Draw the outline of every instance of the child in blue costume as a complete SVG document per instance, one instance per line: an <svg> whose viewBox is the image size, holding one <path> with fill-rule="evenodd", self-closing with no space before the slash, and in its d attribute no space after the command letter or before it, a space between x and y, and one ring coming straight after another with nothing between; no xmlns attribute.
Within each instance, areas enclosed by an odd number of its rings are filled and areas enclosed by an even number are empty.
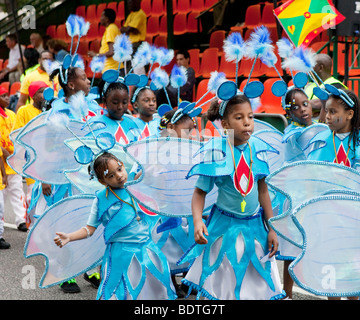
<svg viewBox="0 0 360 320"><path fill-rule="evenodd" d="M136 300L151 299L175 299L176 295L171 280L169 266L165 256L150 238L149 229L142 212L138 210L135 203L124 187L127 180L127 173L123 164L114 155L105 152L96 158L89 174L94 174L98 179L100 183L107 187L104 190L97 192L88 221L86 226L70 234L58 232L54 240L57 245L61 247L72 241L83 239L92 235L101 222L105 227L104 236L107 247L103 258L101 280L96 299L117 299L121 300L130 299Z"/></svg>
<svg viewBox="0 0 360 320"><path fill-rule="evenodd" d="M83 69L76 67L70 67L67 69L59 68L54 70L49 79L51 80L58 75L60 85L64 92L64 97L55 99L52 103L51 114L58 112L65 113L70 119L83 120L85 119L79 119L71 112L72 108L69 104L69 99L78 92L83 91L85 95L90 97L90 82ZM36 212L41 213L48 207L56 203L64 198L72 195L76 191L71 184L51 185L37 181L36 181L33 189L29 211L37 205ZM73 279L68 282L61 284L60 286L64 292L71 293L76 293L81 291L74 279ZM100 114L102 108L94 101L90 100L88 102L89 109L96 113Z"/></svg>
<svg viewBox="0 0 360 320"><path fill-rule="evenodd" d="M242 95L237 95L230 100L221 102L216 101L211 104L207 116L210 122L220 118L223 128L233 134L233 142L224 138L210 140L213 149L207 155L208 159L219 160L223 157L219 152L224 144L228 146L226 154L231 171L217 175L216 162L211 163L204 162L205 171L200 170L195 173L200 175L194 191L192 203L196 245L184 256L185 260L196 258L183 282L196 289L198 294L210 299L281 299L284 295L280 287L280 280L274 256L277 250L278 244L275 232L271 229L267 231L263 222L272 217L271 203L265 179L269 172L265 151L270 150L269 146L256 137L251 137L254 127L254 118L249 99ZM218 187L218 198L205 225L202 218L205 198L215 185Z"/></svg>
<svg viewBox="0 0 360 320"><path fill-rule="evenodd" d="M341 96L332 94L326 102L325 109L325 117L326 123L329 127L329 130L321 132L314 137L309 143L311 150L308 156L308 160L316 160L332 162L340 164L357 169L360 161L359 136L360 125L359 108L359 100L355 93L349 90L342 90Z"/></svg>
<svg viewBox="0 0 360 320"><path fill-rule="evenodd" d="M338 89L338 94L331 94L325 105L325 122L329 126L329 130L319 133L310 141L309 146L313 143L312 150L308 156L308 160L316 160L336 163L357 169L360 159L359 137L360 123L359 111L360 109L360 103L358 98L355 93L349 90ZM329 300L340 300L340 297L328 297ZM351 300L358 300L360 297L347 297Z"/></svg>
<svg viewBox="0 0 360 320"><path fill-rule="evenodd" d="M153 240L166 256L170 267L173 283L176 289L176 293L179 298L185 297L184 286L179 286L176 281L175 275L183 274L187 272L190 265L189 262L177 265L177 262L194 242L194 231L192 219L184 218L179 218L160 216L143 209L148 215L146 217L150 227L151 236ZM177 138L188 139L195 126L192 118L184 113L174 124L170 122L177 109L174 109L165 113L161 118L158 133L148 138L165 137L173 137ZM139 166L135 166L129 175L129 179L136 179L140 177L141 173ZM159 233L158 228L162 228Z"/></svg>
<svg viewBox="0 0 360 320"><path fill-rule="evenodd" d="M135 118L127 113L129 101L129 88L121 80L111 83L106 82L102 80L99 84L100 100L104 103L106 114L90 118L88 123L95 122L100 122L105 124L105 128L102 127L94 130L95 134L100 131L104 131L109 132L114 135L116 141L122 144L127 144L138 140L140 134L140 130Z"/></svg>
<svg viewBox="0 0 360 320"><path fill-rule="evenodd" d="M294 87L288 90L285 96L284 107L287 113L287 115L290 120L290 124L284 129L284 134L288 134L291 130L302 130L299 128L304 128L310 126L315 122L312 119L312 108L308 98L304 90Z"/></svg>
<svg viewBox="0 0 360 320"><path fill-rule="evenodd" d="M136 120L141 131L140 137L143 138L159 134L160 117L157 114L157 103L155 93L148 86L136 88L132 96L131 101L134 109L138 112L138 116Z"/></svg>
<svg viewBox="0 0 360 320"><path fill-rule="evenodd" d="M302 151L296 140L299 134L307 127L313 124L312 115L312 108L308 98L304 90L301 89L294 86L289 89L283 99L283 106L291 122L284 130L283 142L286 142L287 146L285 150L287 153L286 159L291 161L305 160L305 156ZM290 263L294 260L298 253L292 251L297 250L294 246L288 247L289 242L279 239L279 249L280 253L275 257L279 260L284 260L283 276L284 290L288 298L292 299L293 280L290 276L288 270Z"/></svg>

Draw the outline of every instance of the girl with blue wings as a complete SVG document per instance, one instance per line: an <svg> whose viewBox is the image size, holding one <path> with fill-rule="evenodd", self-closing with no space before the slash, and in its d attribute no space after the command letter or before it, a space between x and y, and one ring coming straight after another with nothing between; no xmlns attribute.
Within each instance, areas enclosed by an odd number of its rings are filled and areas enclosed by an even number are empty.
<svg viewBox="0 0 360 320"><path fill-rule="evenodd" d="M355 93L349 90L337 89L328 85L327 90L332 90L330 96L325 105L325 119L329 129L318 134L310 141L308 147L310 150L308 157L309 160L318 160L337 163L357 169L360 160L359 137L360 124L359 111L359 100Z"/></svg>
<svg viewBox="0 0 360 320"><path fill-rule="evenodd" d="M129 88L120 77L119 79L113 82L107 82L103 80L99 83L100 100L104 103L104 107L107 112L103 115L93 117L88 121L91 123L100 123L105 124L105 127L101 126L100 128L93 127L95 133L102 131L111 132L114 136L116 141L122 144L127 144L138 140L140 132L138 125L135 118L127 113L129 101Z"/></svg>
<svg viewBox="0 0 360 320"><path fill-rule="evenodd" d="M111 153L102 152L89 167L90 174L95 176L105 188L97 193L93 203L87 225L71 233L56 232L55 244L61 247L72 241L76 241L90 237L101 223L105 226L104 235L106 247L102 263L101 281L96 298L106 300L113 299L123 300L130 299L134 300L153 299L161 300L166 299L175 299L176 295L171 281L169 265L164 255L151 239L148 225L144 216L133 199L124 187L128 177L124 164Z"/></svg>
<svg viewBox="0 0 360 320"><path fill-rule="evenodd" d="M290 88L287 92L285 96L284 103L284 107L287 113L287 115L290 120L290 124L285 128L284 133L287 134L290 130L294 130L299 128L303 128L311 125L315 122L312 119L312 108L308 98L305 92L300 88L293 87L295 88Z"/></svg>
<svg viewBox="0 0 360 320"><path fill-rule="evenodd" d="M153 90L149 86L145 86L136 88L132 96L131 101L134 109L138 112L138 116L135 121L137 122L139 127L141 131L141 138L143 138L154 135L158 134L159 132L160 117L157 114L157 102L155 94Z"/></svg>
<svg viewBox="0 0 360 320"><path fill-rule="evenodd" d="M237 95L227 101L213 102L208 112L208 117L212 122L220 117L223 128L233 134L231 142L229 137L211 140L212 145L209 153L204 157L214 162L205 161L202 168L194 168L188 175L200 174L193 195L192 206L196 245L189 250L182 261L195 260L183 282L198 291L198 295L202 295L210 299L279 299L284 296L280 287L279 276L274 256L277 251L278 245L276 234L271 228L267 230L265 226L267 220L272 217L272 207L265 179L269 173L269 169L266 158L266 152L272 148L259 139L251 136L254 128L254 121L253 112L248 98L242 95ZM205 225L202 219L205 197L215 185L219 188L217 200ZM220 151L226 149L226 162L221 161L222 156ZM216 160L220 161L218 165Z"/></svg>
<svg viewBox="0 0 360 320"><path fill-rule="evenodd" d="M186 294L183 289L187 289L184 285L179 286L176 281L176 275L184 275L188 270L191 263L188 262L177 265L177 261L183 256L186 251L194 242L194 232L192 220L185 217L173 217L159 216L145 209L146 217L150 226L151 236L153 240L166 256L170 267L173 283L176 289L176 293L179 298L184 298ZM170 137L185 139L189 139L195 126L193 118L189 115L176 109L172 109L170 105L164 104L159 107L159 115L161 115L158 134L153 135L149 138L163 137L161 138ZM130 178L134 175L136 180L141 174L141 168L136 165L130 174ZM146 173L151 174L151 170Z"/></svg>

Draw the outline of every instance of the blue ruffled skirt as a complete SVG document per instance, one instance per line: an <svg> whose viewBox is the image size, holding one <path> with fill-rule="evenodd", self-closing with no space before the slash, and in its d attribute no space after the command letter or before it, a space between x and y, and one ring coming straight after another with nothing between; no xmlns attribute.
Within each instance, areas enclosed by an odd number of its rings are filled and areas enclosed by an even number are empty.
<svg viewBox="0 0 360 320"><path fill-rule="evenodd" d="M183 282L191 288L198 290L198 297L203 296L209 299L234 300L259 300L280 299L286 296L281 287L280 278L276 262L274 258L263 262L259 260L267 254L267 232L264 225L261 212L249 217L241 218L223 211L214 205L211 213L207 222L209 236L207 236L208 243L204 245L195 244L179 262L195 259Z"/></svg>
<svg viewBox="0 0 360 320"><path fill-rule="evenodd" d="M177 298L171 279L169 266L165 256L157 246L156 246L151 239L142 243L137 243L113 242L108 244L103 259L101 271L101 281L97 295L97 299L108 300L114 299L119 300L172 300Z"/></svg>

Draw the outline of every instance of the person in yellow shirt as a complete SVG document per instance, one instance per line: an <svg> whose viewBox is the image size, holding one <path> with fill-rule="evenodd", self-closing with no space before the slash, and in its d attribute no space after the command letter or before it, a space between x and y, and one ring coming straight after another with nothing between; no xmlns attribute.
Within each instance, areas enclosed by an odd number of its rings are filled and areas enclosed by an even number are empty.
<svg viewBox="0 0 360 320"><path fill-rule="evenodd" d="M15 127L16 117L16 113L6 108L9 104L9 99L8 92L1 87L0 90L0 143L2 155L2 160L3 160L7 177L7 183L6 188L2 190L4 198L9 199L11 205L15 214L15 223L19 231L27 232L26 221L26 209L25 196L22 183L22 176L18 174L7 164L6 159L14 152L14 146L9 136Z"/></svg>
<svg viewBox="0 0 360 320"><path fill-rule="evenodd" d="M28 101L29 95L29 87L32 82L37 81L42 81L46 83L49 87L53 87L55 93L58 92L59 88L57 76L54 80L54 85L50 80L49 75L46 71L45 67L45 63L49 60L54 61L54 55L49 51L45 50L40 54L39 63L39 67L35 70L29 74L25 76L22 82L20 89L20 96L16 106L16 112L22 106L28 103L31 103L31 101Z"/></svg>
<svg viewBox="0 0 360 320"><path fill-rule="evenodd" d="M37 116L42 113L45 101L43 94L44 90L49 86L45 82L41 81L35 81L30 84L29 89L29 95L33 102L29 104L23 106L19 108L16 114L16 121L15 125L14 130L24 127L28 122ZM26 207L29 208L30 203L31 199L32 189L34 185L35 181L29 178L26 178L27 187L26 198ZM27 214L29 215L29 211Z"/></svg>
<svg viewBox="0 0 360 320"><path fill-rule="evenodd" d="M50 87L43 81L35 81L30 84L28 91L31 99L32 99L32 103L30 103L19 108L16 114L16 122L14 130L24 127L28 122L37 116L43 111L45 100L43 96L43 91L44 93L45 88Z"/></svg>
<svg viewBox="0 0 360 320"><path fill-rule="evenodd" d="M142 42L146 40L147 22L147 18L145 12L141 8L141 0L128 0L127 3L130 13L127 17L123 26L120 30L120 32L128 35L130 40L133 45L133 53L134 55ZM145 73L145 69L141 66L141 70L134 70L134 73L141 74ZM131 66L130 60L127 65L127 70L130 70Z"/></svg>
<svg viewBox="0 0 360 320"><path fill-rule="evenodd" d="M121 33L124 33L128 35L130 40L133 44L134 51L135 53L139 46L146 38L146 34L147 18L145 12L141 8L141 0L128 0L127 4L131 13L128 15L122 28L120 29Z"/></svg>
<svg viewBox="0 0 360 320"><path fill-rule="evenodd" d="M99 56L105 56L106 58L104 66L103 72L110 69L114 69L117 70L119 66L119 63L113 59L114 51L113 46L116 38L120 33L118 26L114 23L116 18L116 14L114 10L107 8L102 13L100 19L100 24L106 28L101 41L101 45L98 54L93 51L89 51L88 54L90 57Z"/></svg>
<svg viewBox="0 0 360 320"><path fill-rule="evenodd" d="M6 187L7 182L6 181L7 178L2 157L2 150L0 147L0 249L6 249L10 248L10 244L8 242L7 243L3 237L4 231L4 199L2 190Z"/></svg>

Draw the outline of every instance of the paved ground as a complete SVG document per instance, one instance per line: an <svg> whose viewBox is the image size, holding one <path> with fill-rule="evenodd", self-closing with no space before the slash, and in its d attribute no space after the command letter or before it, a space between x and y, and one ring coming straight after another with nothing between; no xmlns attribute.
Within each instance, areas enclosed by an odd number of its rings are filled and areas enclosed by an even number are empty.
<svg viewBox="0 0 360 320"><path fill-rule="evenodd" d="M23 254L23 250L27 235L26 233L18 231L15 227L12 211L7 202L6 209L5 220L6 224L4 238L11 244L11 248L7 250L0 250L0 300L93 300L96 296L96 290L81 277L77 277L77 282L81 288L81 292L77 294L66 294L57 286L46 289L39 289L38 285L43 274L45 266L45 259L41 256L37 256L26 259ZM293 300L315 300L324 299L321 297L317 297L306 292L295 286ZM280 274L282 274L282 263L278 262ZM193 295L188 299L194 299Z"/></svg>

